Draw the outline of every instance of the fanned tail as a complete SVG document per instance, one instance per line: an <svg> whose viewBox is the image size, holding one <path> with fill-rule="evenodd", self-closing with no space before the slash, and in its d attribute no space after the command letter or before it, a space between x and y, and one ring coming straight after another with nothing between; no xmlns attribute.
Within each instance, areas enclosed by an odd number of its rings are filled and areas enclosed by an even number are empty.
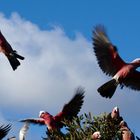
<svg viewBox="0 0 140 140"><path fill-rule="evenodd" d="M20 64L19 60L18 59L24 60L24 57L16 53L18 52L14 51L11 53L9 54L11 55L7 55L8 61L9 59L10 65L11 65L13 70L16 70L17 68Z"/></svg>
<svg viewBox="0 0 140 140"><path fill-rule="evenodd" d="M18 54L17 53L14 49L14 52L13 53L15 57L19 59L24 60L24 57Z"/></svg>
<svg viewBox="0 0 140 140"><path fill-rule="evenodd" d="M104 84L100 87L99 87L97 91L99 92L101 96L108 98L111 98L114 94L118 84L115 79L113 79Z"/></svg>

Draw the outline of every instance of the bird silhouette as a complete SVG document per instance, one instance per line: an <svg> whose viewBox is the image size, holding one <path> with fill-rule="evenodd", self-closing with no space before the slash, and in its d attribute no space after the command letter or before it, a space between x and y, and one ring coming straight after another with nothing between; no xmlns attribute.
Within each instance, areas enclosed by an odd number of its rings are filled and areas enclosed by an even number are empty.
<svg viewBox="0 0 140 140"><path fill-rule="evenodd" d="M24 57L18 54L17 54L16 50L13 50L11 46L8 42L3 35L1 31L0 32L0 52L4 53L5 55L8 59L11 66L13 70L17 69L17 68L20 64L19 60L17 59L19 59L23 60L24 58Z"/></svg>
<svg viewBox="0 0 140 140"><path fill-rule="evenodd" d="M0 140L1 140L7 135L11 128L11 124L7 124L9 125L4 125L6 126L2 125L0 127Z"/></svg>
<svg viewBox="0 0 140 140"><path fill-rule="evenodd" d="M50 132L53 131L58 131L65 125L61 122L65 120L63 119L70 121L75 117L76 117L80 110L83 104L84 100L83 101L84 97L84 92L85 92L83 88L77 88L76 92L74 96L68 103L64 105L62 111L57 114L58 115L53 116L49 113L45 111L40 111L39 114L39 118L36 119L32 118L31 118L20 120L20 122L27 122L35 124L46 125L48 129Z"/></svg>
<svg viewBox="0 0 140 140"><path fill-rule="evenodd" d="M134 90L140 90L140 82L137 81L140 81L140 72L136 70L139 66L140 68L140 58L138 58L129 63L126 63L120 56L117 50L117 47L111 43L107 34L104 26L102 25L97 25L93 31L93 49L98 62L99 66L106 75L112 76L112 79L104 84L96 90L100 93L100 95L107 98L111 98L113 96L118 85L122 88L125 86Z"/></svg>

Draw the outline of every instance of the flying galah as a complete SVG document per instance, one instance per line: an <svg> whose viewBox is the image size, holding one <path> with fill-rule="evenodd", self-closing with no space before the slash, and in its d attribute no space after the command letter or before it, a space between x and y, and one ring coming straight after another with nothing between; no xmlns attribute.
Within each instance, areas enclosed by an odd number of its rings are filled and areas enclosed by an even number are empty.
<svg viewBox="0 0 140 140"><path fill-rule="evenodd" d="M65 119L69 121L70 121L74 118L72 117L76 117L80 110L83 104L84 100L83 101L84 97L84 92L85 92L83 88L77 88L76 92L74 96L68 103L64 105L62 111L57 114L56 116L52 116L52 115L45 111L40 111L39 114L39 118L37 119L29 119L31 118L27 119L21 120L21 122L27 122L36 124L45 125L46 125L48 129L50 132L53 131L58 130L58 131L65 125L61 122Z"/></svg>
<svg viewBox="0 0 140 140"><path fill-rule="evenodd" d="M120 125L120 129L122 137L122 140L135 140L135 138L133 132L131 132L131 131L128 127L127 123L125 121L121 121Z"/></svg>
<svg viewBox="0 0 140 140"><path fill-rule="evenodd" d="M91 137L92 140L100 140L101 136L101 135L99 131L97 131L93 133Z"/></svg>
<svg viewBox="0 0 140 140"><path fill-rule="evenodd" d="M0 140L1 140L7 135L11 128L11 125L9 124L5 126L3 125L0 126Z"/></svg>
<svg viewBox="0 0 140 140"><path fill-rule="evenodd" d="M136 70L139 66L140 68L140 58L138 58L129 63L126 63L120 56L117 50L117 47L111 43L109 39L105 30L104 26L100 25L99 25L97 26L96 26L93 32L93 49L97 58L98 63L100 67L105 74L113 77L112 79L98 88L98 91L103 97L110 98L112 97L118 85L120 85L122 89L124 85L125 86L128 87L134 90L140 90L140 82L137 81L140 81L140 72Z"/></svg>
<svg viewBox="0 0 140 140"><path fill-rule="evenodd" d="M0 30L0 52L4 53L5 55L8 59L10 63L10 65L11 65L13 70L17 69L17 68L20 64L19 60L17 59L19 59L23 60L24 58L25 57L21 56L18 54L17 53L15 50L13 50L11 46L5 38L1 32Z"/></svg>

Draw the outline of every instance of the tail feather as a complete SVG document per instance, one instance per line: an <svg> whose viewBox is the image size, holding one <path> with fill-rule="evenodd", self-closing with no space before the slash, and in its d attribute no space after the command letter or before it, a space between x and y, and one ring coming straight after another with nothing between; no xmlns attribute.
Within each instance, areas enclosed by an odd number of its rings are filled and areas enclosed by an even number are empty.
<svg viewBox="0 0 140 140"><path fill-rule="evenodd" d="M10 63L11 67L12 65L13 70L16 70L17 68L20 64L20 63L16 57L12 56L11 56L9 57L8 58L8 59Z"/></svg>
<svg viewBox="0 0 140 140"><path fill-rule="evenodd" d="M16 53L18 52L14 51L14 56L19 59L24 60L24 57Z"/></svg>
<svg viewBox="0 0 140 140"><path fill-rule="evenodd" d="M18 59L24 60L24 57L16 53L18 52L14 51L12 53L11 52L9 56L8 54L7 57L9 61L11 66L12 66L13 70L16 70L17 68L20 64L19 60Z"/></svg>
<svg viewBox="0 0 140 140"><path fill-rule="evenodd" d="M101 96L108 98L111 98L114 94L118 84L117 83L115 79L113 79L104 84L100 87L99 87L97 91L99 92Z"/></svg>

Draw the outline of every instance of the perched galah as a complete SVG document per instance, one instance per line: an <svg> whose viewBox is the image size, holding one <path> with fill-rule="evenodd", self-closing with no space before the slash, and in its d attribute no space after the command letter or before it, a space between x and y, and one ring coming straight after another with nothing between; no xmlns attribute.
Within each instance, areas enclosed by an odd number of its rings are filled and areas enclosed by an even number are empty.
<svg viewBox="0 0 140 140"><path fill-rule="evenodd" d="M9 124L5 126L3 125L0 126L0 140L1 140L7 135L11 128L11 124Z"/></svg>
<svg viewBox="0 0 140 140"><path fill-rule="evenodd" d="M12 66L13 70L17 69L17 68L20 64L21 63L17 60L19 59L23 60L24 58L25 57L21 56L18 54L17 53L15 50L13 50L11 46L5 38L1 32L0 33L0 52L4 53L6 57L7 57L9 61L11 66Z"/></svg>
<svg viewBox="0 0 140 140"><path fill-rule="evenodd" d="M99 131L97 131L93 133L91 137L92 140L100 140L101 136L101 135Z"/></svg>
<svg viewBox="0 0 140 140"><path fill-rule="evenodd" d="M139 72L136 70L139 66L140 68L140 58L138 58L129 63L124 62L124 61L119 55L116 46L113 45L110 41L106 33L104 26L100 25L99 25L97 26L96 26L93 32L93 49L97 58L98 63L100 67L105 74L113 77L112 79L98 88L98 91L103 97L110 98L112 97L118 85L120 85L122 89L124 85L125 86L128 87L134 90L140 90L140 82L137 81L140 81L140 72Z"/></svg>
<svg viewBox="0 0 140 140"><path fill-rule="evenodd" d="M128 126L126 122L125 121L121 121L120 125L120 129L122 137L122 140L135 140L135 138L133 132L132 133Z"/></svg>
<svg viewBox="0 0 140 140"><path fill-rule="evenodd" d="M72 117L76 117L80 110L83 104L84 100L83 101L84 97L84 91L85 93L84 89L80 88L79 87L76 91L76 92L74 96L68 103L64 105L62 111L57 114L56 116L52 116L52 115L45 111L40 111L39 114L39 118L37 119L29 119L31 118L27 119L21 120L21 122L27 122L37 124L44 125L48 126L47 127L50 132L54 130L54 131L57 130L61 130L59 129L63 127L63 125L62 121L65 119L69 121L70 121L74 118Z"/></svg>
<svg viewBox="0 0 140 140"><path fill-rule="evenodd" d="M120 115L119 108L118 107L114 107L111 113L109 113L107 117L108 121L113 121L115 124L119 125L117 124L121 124L120 123L123 119Z"/></svg>

